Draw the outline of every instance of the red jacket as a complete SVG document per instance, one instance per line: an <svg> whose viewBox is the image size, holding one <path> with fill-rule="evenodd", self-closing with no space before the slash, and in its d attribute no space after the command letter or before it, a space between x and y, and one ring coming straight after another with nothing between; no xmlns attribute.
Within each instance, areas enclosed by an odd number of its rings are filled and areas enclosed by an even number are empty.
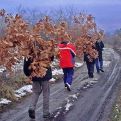
<svg viewBox="0 0 121 121"><path fill-rule="evenodd" d="M60 66L61 68L65 68L74 67L75 63L75 58L74 58L76 54L76 50L74 45L70 43L66 44L61 44L57 45L59 46L60 60Z"/></svg>

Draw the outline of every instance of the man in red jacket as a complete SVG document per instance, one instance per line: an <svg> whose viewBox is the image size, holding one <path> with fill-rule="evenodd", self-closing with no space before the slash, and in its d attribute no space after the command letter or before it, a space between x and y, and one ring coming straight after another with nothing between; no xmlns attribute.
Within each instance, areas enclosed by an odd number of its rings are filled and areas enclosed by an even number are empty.
<svg viewBox="0 0 121 121"><path fill-rule="evenodd" d="M65 86L69 92L70 90L71 92L71 88L70 87L72 83L74 71L75 59L76 51L75 46L67 41L63 41L58 45L59 47L59 51L60 57L59 55L60 62L60 66L63 70L64 75L63 79L64 77L64 82Z"/></svg>

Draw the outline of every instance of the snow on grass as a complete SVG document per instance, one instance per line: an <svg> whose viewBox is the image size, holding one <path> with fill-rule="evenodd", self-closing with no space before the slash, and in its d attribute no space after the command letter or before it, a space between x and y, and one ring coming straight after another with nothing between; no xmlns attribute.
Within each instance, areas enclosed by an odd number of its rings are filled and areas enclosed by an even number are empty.
<svg viewBox="0 0 121 121"><path fill-rule="evenodd" d="M110 66L108 65L112 62L110 61L103 61L103 66L105 67Z"/></svg>
<svg viewBox="0 0 121 121"><path fill-rule="evenodd" d="M63 73L62 69L55 69L52 71L52 75L62 75Z"/></svg>
<svg viewBox="0 0 121 121"><path fill-rule="evenodd" d="M57 80L53 78L48 81L50 82L55 82Z"/></svg>
<svg viewBox="0 0 121 121"><path fill-rule="evenodd" d="M6 68L2 66L0 66L0 73L2 73L5 69L6 71Z"/></svg>
<svg viewBox="0 0 121 121"><path fill-rule="evenodd" d="M98 81L93 80L89 82L91 83L89 84L94 84L98 82Z"/></svg>
<svg viewBox="0 0 121 121"><path fill-rule="evenodd" d="M79 68L80 67L85 63L81 63L77 62L75 63L75 67Z"/></svg>
<svg viewBox="0 0 121 121"><path fill-rule="evenodd" d="M1 98L0 100L0 104L9 104L11 101L4 98Z"/></svg>
<svg viewBox="0 0 121 121"><path fill-rule="evenodd" d="M2 67L0 70L1 74L4 70Z"/></svg>
<svg viewBox="0 0 121 121"><path fill-rule="evenodd" d="M59 117L57 116L61 113L59 112L57 112L55 116L54 117L54 118Z"/></svg>
<svg viewBox="0 0 121 121"><path fill-rule="evenodd" d="M65 106L66 109L64 110L69 111L70 107L74 104L70 103L67 103Z"/></svg>
<svg viewBox="0 0 121 121"><path fill-rule="evenodd" d="M24 96L28 93L32 93L32 85L27 85L25 86L24 86L21 88L15 91L15 96L18 98L20 98ZM2 105L11 103L11 101L3 98L0 99L0 104L2 104Z"/></svg>
<svg viewBox="0 0 121 121"><path fill-rule="evenodd" d="M71 97L75 99L77 99L77 95L75 94L73 95L69 95L69 97Z"/></svg>
<svg viewBox="0 0 121 121"><path fill-rule="evenodd" d="M15 91L16 94L15 95L16 97L20 97L24 96L28 93L32 93L32 85L28 85L24 86L21 88Z"/></svg>

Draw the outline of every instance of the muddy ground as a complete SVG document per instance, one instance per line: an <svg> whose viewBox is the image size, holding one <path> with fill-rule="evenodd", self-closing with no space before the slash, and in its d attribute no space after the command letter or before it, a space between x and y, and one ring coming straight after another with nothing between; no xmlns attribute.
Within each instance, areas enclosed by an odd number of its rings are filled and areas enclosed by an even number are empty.
<svg viewBox="0 0 121 121"><path fill-rule="evenodd" d="M97 74L95 70L95 78L93 79L88 79L88 78L86 66L85 63L81 68L77 69L74 75L74 80L72 86L72 90L73 91L69 92L64 88L63 80L61 79L57 82L51 85L50 104L50 111L52 114L52 118L47 120L42 119L42 94L40 97L39 101L37 105L36 114L36 121L107 121L110 119L108 119L110 115L111 110L116 98L118 87L120 80L121 67L120 56L114 50L107 48L104 51L104 58L105 64L104 62L104 68L105 72L103 73ZM31 121L28 116L28 108L31 101L31 96L29 96L20 103L13 107L13 108L9 109L5 112L0 114L0 121ZM109 65L105 63L110 62L109 63Z"/></svg>

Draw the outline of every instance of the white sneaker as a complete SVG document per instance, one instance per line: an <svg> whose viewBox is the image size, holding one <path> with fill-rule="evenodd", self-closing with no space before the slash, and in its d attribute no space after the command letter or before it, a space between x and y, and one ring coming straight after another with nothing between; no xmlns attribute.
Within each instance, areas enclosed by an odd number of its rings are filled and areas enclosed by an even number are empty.
<svg viewBox="0 0 121 121"><path fill-rule="evenodd" d="M71 85L67 83L66 84L67 90L70 91L71 91Z"/></svg>

